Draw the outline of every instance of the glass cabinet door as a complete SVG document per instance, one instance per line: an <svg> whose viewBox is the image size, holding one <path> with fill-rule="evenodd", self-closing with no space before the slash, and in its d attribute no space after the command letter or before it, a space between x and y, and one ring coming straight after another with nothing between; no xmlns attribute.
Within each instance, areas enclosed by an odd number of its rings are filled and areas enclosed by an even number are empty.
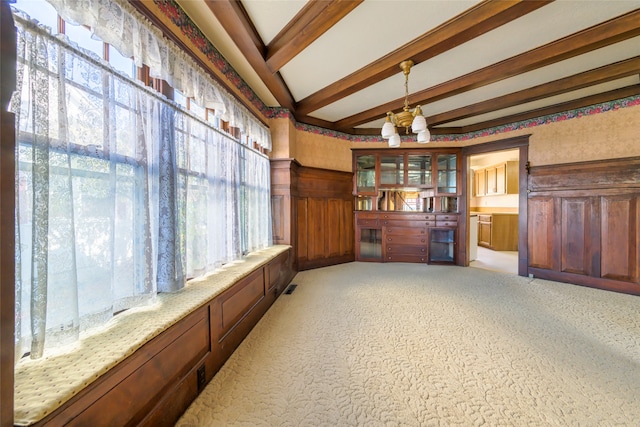
<svg viewBox="0 0 640 427"><path fill-rule="evenodd" d="M438 186L438 193L446 193L457 194L457 154L444 154L437 156Z"/></svg>
<svg viewBox="0 0 640 427"><path fill-rule="evenodd" d="M356 158L356 189L357 193L375 193L375 169L376 159L375 155L361 155Z"/></svg>
<svg viewBox="0 0 640 427"><path fill-rule="evenodd" d="M413 186L420 187L432 185L432 155L408 155L407 160L407 186Z"/></svg>
<svg viewBox="0 0 640 427"><path fill-rule="evenodd" d="M359 246L359 255L360 259L382 260L382 228L361 228L359 234L359 240L357 243Z"/></svg>
<svg viewBox="0 0 640 427"><path fill-rule="evenodd" d="M404 155L382 155L380 161L380 184L388 186L404 185Z"/></svg>
<svg viewBox="0 0 640 427"><path fill-rule="evenodd" d="M453 263L455 260L455 229L449 228L430 228L429 233L429 261L438 263L443 262L448 262Z"/></svg>

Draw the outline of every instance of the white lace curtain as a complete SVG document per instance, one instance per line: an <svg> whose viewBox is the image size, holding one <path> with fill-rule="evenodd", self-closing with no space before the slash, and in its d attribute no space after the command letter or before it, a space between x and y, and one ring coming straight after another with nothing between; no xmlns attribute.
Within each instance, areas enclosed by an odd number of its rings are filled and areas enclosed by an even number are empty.
<svg viewBox="0 0 640 427"><path fill-rule="evenodd" d="M107 64L71 46L17 15L18 37L17 90L11 103L17 119L16 284L16 360L29 351L32 358L42 357L44 349L74 342L84 330L106 323L116 312L152 301L157 291L171 291L181 288L187 279L240 257L244 253L271 245L269 159L214 129L143 86L111 70Z"/></svg>
<svg viewBox="0 0 640 427"><path fill-rule="evenodd" d="M181 50L163 37L162 32L153 26L125 0L48 0L65 20L90 27L100 39L112 45L125 57L133 57L137 67L148 65L151 76L165 80L173 87L183 92L186 97L193 97L199 105L213 109L216 115L248 136L250 140L254 141L267 150L271 150L271 138L269 130L219 84L205 74L199 66Z"/></svg>

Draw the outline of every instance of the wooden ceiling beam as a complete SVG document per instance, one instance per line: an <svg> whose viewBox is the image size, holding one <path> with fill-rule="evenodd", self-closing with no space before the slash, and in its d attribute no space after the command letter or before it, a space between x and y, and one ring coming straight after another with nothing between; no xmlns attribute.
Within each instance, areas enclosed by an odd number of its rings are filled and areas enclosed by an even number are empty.
<svg viewBox="0 0 640 427"><path fill-rule="evenodd" d="M427 123L431 126L436 126L444 123L451 122L519 105L568 92L634 75L640 74L640 55L636 57L621 61L543 84L460 108L427 117Z"/></svg>
<svg viewBox="0 0 640 427"><path fill-rule="evenodd" d="M520 74L574 57L602 47L616 43L640 35L640 9L638 9L563 38L489 66L410 95L409 100L410 105L424 105L474 89ZM404 98L400 98L343 119L334 123L336 129L347 129L385 116L388 111L399 110L404 104Z"/></svg>
<svg viewBox="0 0 640 427"><path fill-rule="evenodd" d="M398 64L404 60L411 59L417 64L455 47L548 4L552 0L528 1L515 1L489 0L480 3L391 53L367 65L346 77L320 90L298 102L296 111L300 116L304 116L312 112L398 73Z"/></svg>
<svg viewBox="0 0 640 427"><path fill-rule="evenodd" d="M273 73L267 65L264 59L266 48L262 42L246 11L240 2L236 0L205 0L206 6L211 10L252 67L281 106L295 113L295 102L288 88L279 73Z"/></svg>
<svg viewBox="0 0 640 427"><path fill-rule="evenodd" d="M275 73L293 58L364 1L365 0L327 0L323 1L309 1L296 15L274 38L268 45L266 49L266 63L270 70Z"/></svg>
<svg viewBox="0 0 640 427"><path fill-rule="evenodd" d="M551 115L587 107L601 103L608 102L632 96L640 95L640 84L630 86L589 96L559 104L518 114L503 117L493 120L483 122L457 128L434 128L432 134L458 134L475 132L494 127L504 126L504 125Z"/></svg>

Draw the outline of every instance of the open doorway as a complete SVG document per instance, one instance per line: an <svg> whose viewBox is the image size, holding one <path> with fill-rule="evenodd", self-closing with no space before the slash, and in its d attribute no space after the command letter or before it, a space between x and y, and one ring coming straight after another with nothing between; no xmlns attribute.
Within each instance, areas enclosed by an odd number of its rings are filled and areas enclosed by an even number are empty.
<svg viewBox="0 0 640 427"><path fill-rule="evenodd" d="M516 148L473 155L469 157L468 189L470 189L469 208L469 265L472 267L518 274L519 182L519 149Z"/></svg>

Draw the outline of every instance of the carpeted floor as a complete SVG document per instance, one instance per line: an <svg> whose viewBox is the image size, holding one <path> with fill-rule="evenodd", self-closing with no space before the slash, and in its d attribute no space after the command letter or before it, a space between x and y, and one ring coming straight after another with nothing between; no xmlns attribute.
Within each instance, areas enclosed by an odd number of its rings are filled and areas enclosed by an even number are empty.
<svg viewBox="0 0 640 427"><path fill-rule="evenodd" d="M640 418L640 297L471 268L412 264L381 264L357 262L302 272L295 277L296 291L281 296L179 421L177 426L493 426L589 426L638 425Z"/></svg>

